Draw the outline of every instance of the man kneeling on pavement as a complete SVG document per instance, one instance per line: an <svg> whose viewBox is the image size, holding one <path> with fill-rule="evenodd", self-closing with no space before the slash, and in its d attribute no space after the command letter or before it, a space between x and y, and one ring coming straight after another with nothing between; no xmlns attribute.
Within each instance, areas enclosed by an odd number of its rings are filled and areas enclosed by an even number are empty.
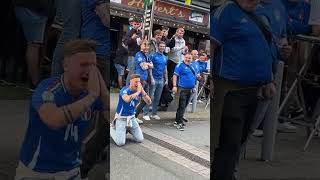
<svg viewBox="0 0 320 180"><path fill-rule="evenodd" d="M136 74L131 75L129 87L127 86L123 87L120 92L119 97L118 105L117 105L115 117L112 123L111 122L110 134L115 143L119 146L123 146L126 141L126 133L129 132L134 138L136 142L142 142L144 138L140 127L136 119L135 114L135 110L137 105L142 98L145 103L149 105L151 104L151 99L144 90L140 81L140 75Z"/></svg>

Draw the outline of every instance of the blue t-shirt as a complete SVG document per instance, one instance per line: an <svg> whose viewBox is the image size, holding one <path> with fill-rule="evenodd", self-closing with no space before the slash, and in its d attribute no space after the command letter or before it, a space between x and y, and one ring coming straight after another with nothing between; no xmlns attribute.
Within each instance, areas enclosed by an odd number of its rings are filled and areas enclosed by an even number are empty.
<svg viewBox="0 0 320 180"><path fill-rule="evenodd" d="M73 123L59 129L51 129L41 120L38 111L41 106L46 103L55 103L59 107L75 102L72 96L66 90L61 77L52 77L41 82L33 94L30 106L28 127L25 136L20 153L20 160L24 165L33 170L38 172L53 173L60 171L67 171L80 166L81 162L81 145L94 114L102 110L103 106L101 101L97 101L92 104L91 108L80 117L76 119ZM83 92L80 97L82 98L88 94Z"/></svg>
<svg viewBox="0 0 320 180"><path fill-rule="evenodd" d="M288 32L294 34L307 34L311 32L311 26L308 25L309 18L310 14L310 4L306 2L304 1L306 0L300 0L297 2L291 2L287 0L282 0L283 3L285 7L287 14L287 24Z"/></svg>
<svg viewBox="0 0 320 180"><path fill-rule="evenodd" d="M234 1L228 1L216 11L211 21L211 37L220 47L216 49L216 50L213 62L213 70L216 75L235 82L242 85L256 85L268 83L272 80L272 63L273 59L269 45L263 34L259 28L240 8Z"/></svg>
<svg viewBox="0 0 320 180"><path fill-rule="evenodd" d="M158 80L162 80L164 76L164 74L168 59L168 57L161 53L157 52L150 55L150 60L152 61L153 65L152 74L154 79Z"/></svg>
<svg viewBox="0 0 320 180"><path fill-rule="evenodd" d="M187 68L188 64L187 66L184 62L180 62L175 68L174 74L178 76L177 83L178 83L177 85L178 87L187 88L194 88L196 83L196 75L192 72L190 68L192 68L196 74L196 69L195 71L194 66L190 65Z"/></svg>
<svg viewBox="0 0 320 180"><path fill-rule="evenodd" d="M205 72L208 72L207 68L207 64L209 64L205 61L199 61L201 60L197 61L199 65L199 71L201 74Z"/></svg>
<svg viewBox="0 0 320 180"><path fill-rule="evenodd" d="M270 2L265 2L261 1L258 6L256 12L257 15L265 18L264 21L271 29L276 41L278 41L282 38L288 37L287 36L286 17L286 13L285 8L280 0L270 0Z"/></svg>
<svg viewBox="0 0 320 180"><path fill-rule="evenodd" d="M135 72L135 74L139 74L140 75L140 79L144 81L146 81L148 78L148 70L146 70L142 69L141 65L140 64L145 62L149 62L149 58L148 55L144 54L142 51L138 51L140 52L137 52L134 58L135 68L134 74Z"/></svg>
<svg viewBox="0 0 320 180"><path fill-rule="evenodd" d="M81 39L90 39L95 40L98 44L96 51L97 55L100 56L105 57L109 54L110 48L110 33L108 28L102 23L100 18L94 11L98 0L81 0L81 14L82 18L81 22L81 33L80 35Z"/></svg>
<svg viewBox="0 0 320 180"><path fill-rule="evenodd" d="M119 114L121 116L130 116L135 115L135 109L137 105L140 102L142 95L141 93L137 98L132 100L132 101L128 103L123 100L122 97L125 94L130 95L136 93L130 89L131 88L126 86L122 88L119 95L119 99L118 104L116 110L117 114Z"/></svg>
<svg viewBox="0 0 320 180"><path fill-rule="evenodd" d="M200 74L200 69L199 65L198 60L193 60L195 61L192 61L191 65L195 71L196 74Z"/></svg>
<svg viewBox="0 0 320 180"><path fill-rule="evenodd" d="M276 69L279 59L281 59L279 46L281 38L286 38L287 36L286 18L286 14L285 9L281 1L277 0L272 0L269 2L263 2L263 1L259 4L257 8L256 13L261 19L270 29L273 35L273 43L269 45L272 53L274 70Z"/></svg>

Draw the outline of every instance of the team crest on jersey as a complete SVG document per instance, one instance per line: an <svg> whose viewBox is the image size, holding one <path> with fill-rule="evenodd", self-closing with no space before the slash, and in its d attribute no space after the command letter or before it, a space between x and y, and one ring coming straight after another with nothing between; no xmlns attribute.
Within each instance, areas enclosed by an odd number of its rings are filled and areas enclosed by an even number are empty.
<svg viewBox="0 0 320 180"><path fill-rule="evenodd" d="M53 102L54 100L54 94L50 91L44 91L42 94L42 98L44 102Z"/></svg>

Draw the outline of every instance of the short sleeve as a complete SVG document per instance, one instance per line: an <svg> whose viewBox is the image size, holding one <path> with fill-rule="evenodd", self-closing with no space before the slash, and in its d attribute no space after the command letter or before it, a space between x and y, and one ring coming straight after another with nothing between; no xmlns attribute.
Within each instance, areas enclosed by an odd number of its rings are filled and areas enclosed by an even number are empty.
<svg viewBox="0 0 320 180"><path fill-rule="evenodd" d="M31 103L32 107L36 109L38 111L43 104L48 103L55 103L55 97L52 91L48 90L48 81L44 81L39 84L39 85L36 89L32 97Z"/></svg>
<svg viewBox="0 0 320 180"><path fill-rule="evenodd" d="M154 62L155 53L152 53L148 56L151 62Z"/></svg>
<svg viewBox="0 0 320 180"><path fill-rule="evenodd" d="M180 76L180 74L181 64L178 64L175 68L174 73L175 75Z"/></svg>
<svg viewBox="0 0 320 180"><path fill-rule="evenodd" d="M234 11L233 5L230 3L235 3L233 2L229 2L219 8L215 12L212 16L212 19L210 25L211 30L210 34L213 40L217 42L220 45L225 41L226 37L229 33L232 27L233 23L231 22L232 20L232 11Z"/></svg>
<svg viewBox="0 0 320 180"><path fill-rule="evenodd" d="M127 88L123 88L120 92L120 96L123 96L124 94L128 94L128 89Z"/></svg>
<svg viewBox="0 0 320 180"><path fill-rule="evenodd" d="M144 58L140 55L138 53L135 57L135 61L139 66L143 61L144 63L143 59Z"/></svg>

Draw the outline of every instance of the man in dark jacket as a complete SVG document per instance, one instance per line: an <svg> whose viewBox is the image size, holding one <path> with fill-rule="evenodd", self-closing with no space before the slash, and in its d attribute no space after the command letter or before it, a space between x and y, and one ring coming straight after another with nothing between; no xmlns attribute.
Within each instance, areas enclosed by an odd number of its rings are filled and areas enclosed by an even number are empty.
<svg viewBox="0 0 320 180"><path fill-rule="evenodd" d="M128 46L128 63L127 61L129 73L126 80L126 85L129 85L130 78L134 71L134 57L136 53L140 50L140 45L142 36L141 29L141 20L135 17L132 23L133 29L130 30L126 35L125 39L124 44Z"/></svg>

